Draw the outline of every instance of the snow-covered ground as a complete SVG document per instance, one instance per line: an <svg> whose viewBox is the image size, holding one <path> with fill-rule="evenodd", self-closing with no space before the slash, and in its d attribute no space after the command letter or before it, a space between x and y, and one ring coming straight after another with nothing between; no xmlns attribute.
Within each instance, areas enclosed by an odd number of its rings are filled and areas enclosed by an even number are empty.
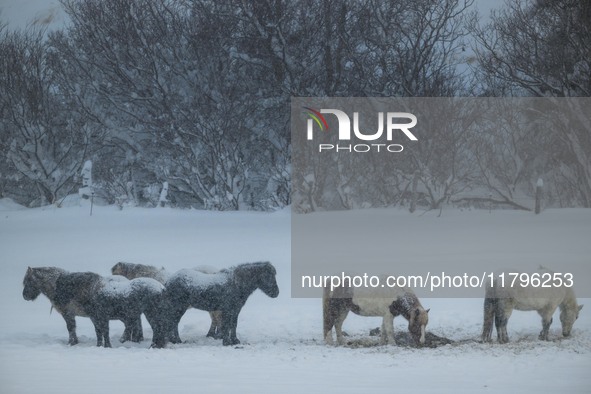
<svg viewBox="0 0 591 394"><path fill-rule="evenodd" d="M579 300L586 305L569 339L561 339L558 315L551 329L552 342L538 342L537 335L542 326L536 312L515 312L509 323L510 344L505 345L476 343L481 329L482 299L424 299L422 304L431 309L428 331L458 341L450 346L417 349L399 346L329 347L322 343L321 301L317 299L291 299L290 294L290 214L288 210L272 213L233 212L221 213L185 210L95 207L91 218L88 205L59 208L22 209L6 200L0 202L0 393L151 393L174 392L272 393L333 392L345 393L406 391L415 393L432 392L536 392L591 393L591 302ZM80 345L68 347L65 323L57 312L50 313L50 302L42 296L32 303L22 299L22 280L27 266L58 266L73 271L92 271L107 275L115 262L126 261L163 266L172 271L204 264L221 267L257 260L269 260L276 266L281 293L277 299L270 299L258 290L250 297L239 318L238 335L243 344L237 347L223 347L221 342L204 337L209 325L209 314L193 309L186 313L179 326L183 343L160 350L148 348L152 332L144 320L146 340L139 344L117 342L124 328L119 321L111 321L112 349L96 348L94 330L89 319L77 318ZM366 338L369 330L380 325L380 319L350 316L343 327L355 339ZM405 212L392 211L402 225L418 218ZM446 211L446 215L471 218L489 213ZM396 331L405 330L404 319L396 319ZM580 214L589 217L591 226L591 210L580 210ZM427 220L438 220L435 215Z"/></svg>

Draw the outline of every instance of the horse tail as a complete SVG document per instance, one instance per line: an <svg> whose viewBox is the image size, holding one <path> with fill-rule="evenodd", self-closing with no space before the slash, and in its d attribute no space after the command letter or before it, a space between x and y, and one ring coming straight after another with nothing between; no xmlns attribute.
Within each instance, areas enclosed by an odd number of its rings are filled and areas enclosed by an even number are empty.
<svg viewBox="0 0 591 394"><path fill-rule="evenodd" d="M491 341L493 326L493 322L495 318L497 306L497 299L487 290L484 301L483 312L483 321L482 342L489 342Z"/></svg>

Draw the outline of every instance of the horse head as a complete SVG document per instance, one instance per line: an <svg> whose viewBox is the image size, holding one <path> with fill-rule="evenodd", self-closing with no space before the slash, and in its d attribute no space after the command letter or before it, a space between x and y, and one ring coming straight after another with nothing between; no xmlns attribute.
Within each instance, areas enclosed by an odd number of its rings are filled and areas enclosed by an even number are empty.
<svg viewBox="0 0 591 394"><path fill-rule="evenodd" d="M575 321L578 319L580 310L582 309L583 305L579 305L575 302L561 307L560 314L560 319L562 327L562 333L564 337L569 337L573 326Z"/></svg>
<svg viewBox="0 0 591 394"><path fill-rule="evenodd" d="M38 297L41 292L41 289L38 283L38 279L36 277L36 270L30 267L28 267L26 274L23 281L23 298L28 301L34 300Z"/></svg>
<svg viewBox="0 0 591 394"><path fill-rule="evenodd" d="M148 265L139 264L124 262L117 262L111 269L112 275L118 275L123 276L131 280L140 277L153 277L148 275L159 270L156 267Z"/></svg>
<svg viewBox="0 0 591 394"><path fill-rule="evenodd" d="M258 268L258 288L262 290L266 295L272 298L276 298L279 294L279 289L276 280L276 269L271 263L267 262L262 262Z"/></svg>
<svg viewBox="0 0 591 394"><path fill-rule="evenodd" d="M423 345L425 342L426 327L428 323L428 313L430 309L425 310L422 306L418 306L410 312L409 324L408 328L411 335L417 344Z"/></svg>
<svg viewBox="0 0 591 394"><path fill-rule="evenodd" d="M119 275L126 276L127 272L126 265L127 263L122 262L118 262L111 268L112 275Z"/></svg>

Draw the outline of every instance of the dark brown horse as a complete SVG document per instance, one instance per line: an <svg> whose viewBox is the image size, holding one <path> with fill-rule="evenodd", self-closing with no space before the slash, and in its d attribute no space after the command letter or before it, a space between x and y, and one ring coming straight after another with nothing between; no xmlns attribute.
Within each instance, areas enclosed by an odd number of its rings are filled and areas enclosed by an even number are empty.
<svg viewBox="0 0 591 394"><path fill-rule="evenodd" d="M161 347L164 342L164 332L161 317L162 295L164 288L162 284L151 278L140 278L130 281L124 278L106 277L90 272L78 272L74 273L64 273L59 276L56 281L54 302L57 310L66 310L76 304L88 318L89 316L94 325L97 337L97 346L111 347L109 335L109 320L120 320L124 322L126 329L124 335L137 340L138 333L137 329L141 330L140 322L142 313L144 313L154 332L153 341L154 346Z"/></svg>
<svg viewBox="0 0 591 394"><path fill-rule="evenodd" d="M169 327L168 332L172 333L171 340L175 344L181 342L178 332L178 325L183 315L189 307L210 311L220 311L222 315L222 337L224 345L232 345L240 343L236 335L238 315L249 297L256 289L260 289L268 296L274 298L278 296L279 290L276 280L276 270L269 262L246 263L208 275L195 270L186 269L176 272L166 283L165 302Z"/></svg>

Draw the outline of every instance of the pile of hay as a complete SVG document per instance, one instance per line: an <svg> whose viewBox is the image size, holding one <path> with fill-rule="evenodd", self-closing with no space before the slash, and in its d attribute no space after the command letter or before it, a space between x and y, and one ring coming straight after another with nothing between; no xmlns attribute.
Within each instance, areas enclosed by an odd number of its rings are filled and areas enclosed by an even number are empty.
<svg viewBox="0 0 591 394"><path fill-rule="evenodd" d="M404 347L421 347L435 348L446 345L453 344L453 340L443 337L438 336L430 332L426 332L425 339L425 344L421 346L418 346L408 332L399 331L395 333L396 345ZM380 343L374 339L365 337L367 338L351 338L346 341L346 346L352 347L354 348L379 346ZM380 327L370 330L370 337L380 336ZM342 333L346 336L348 334Z"/></svg>

